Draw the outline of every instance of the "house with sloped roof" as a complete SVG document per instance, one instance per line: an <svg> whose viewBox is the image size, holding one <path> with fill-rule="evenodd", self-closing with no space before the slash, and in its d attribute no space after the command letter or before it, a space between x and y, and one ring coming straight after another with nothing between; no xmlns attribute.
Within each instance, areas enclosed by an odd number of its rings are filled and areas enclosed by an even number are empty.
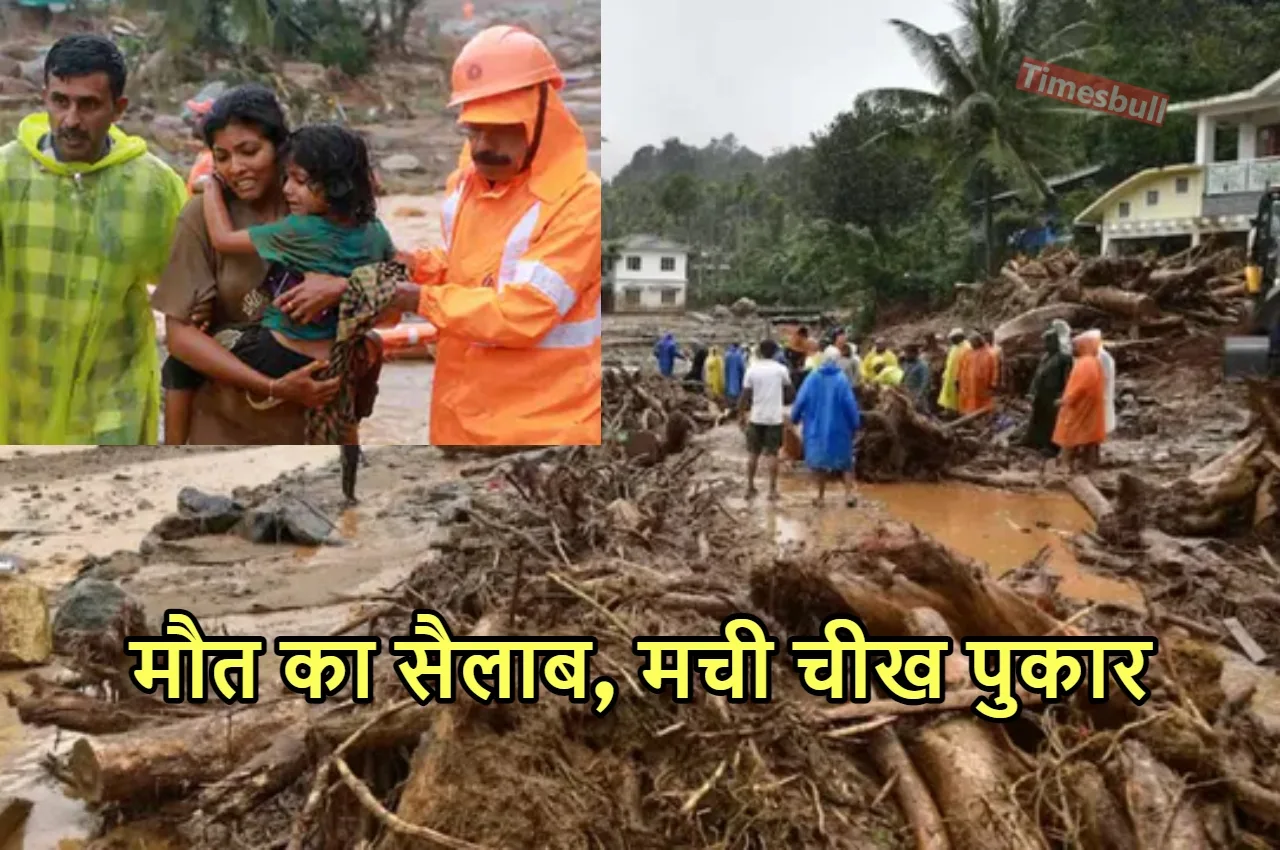
<svg viewBox="0 0 1280 850"><path fill-rule="evenodd" d="M1208 235L1218 235L1232 241L1244 241L1261 194L1271 184L1280 183L1280 70L1250 88L1202 100L1171 104L1167 112L1194 115L1196 122L1195 157L1193 162L1146 169L1117 184L1077 216L1075 224L1100 230L1103 253L1125 253L1155 246L1175 250L1200 243ZM1217 159L1223 134L1234 138L1234 158Z"/></svg>
<svg viewBox="0 0 1280 850"><path fill-rule="evenodd" d="M609 242L604 256L603 285L609 295L613 312L644 312L683 311L687 301L689 249L680 243L648 234L637 234Z"/></svg>

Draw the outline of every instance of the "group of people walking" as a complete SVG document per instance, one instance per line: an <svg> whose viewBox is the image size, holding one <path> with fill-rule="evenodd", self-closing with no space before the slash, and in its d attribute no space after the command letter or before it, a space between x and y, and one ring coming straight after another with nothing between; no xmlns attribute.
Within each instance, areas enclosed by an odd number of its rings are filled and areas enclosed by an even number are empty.
<svg viewBox="0 0 1280 850"><path fill-rule="evenodd" d="M465 139L442 211L443 247L400 251L377 217L376 180L362 136L339 125L314 125L292 130L274 92L256 85L236 87L198 110L199 133L207 151L189 185L117 124L128 109L126 60L111 39L91 34L67 36L52 47L45 61L45 110L22 121L15 141L0 148L0 327L0 444L144 444L158 442L162 383L165 442L201 444L356 443L358 422L372 413L383 355L373 329L416 312L439 330L430 414L431 443L445 446L599 444L601 436L600 180L588 167L586 138L558 93L565 80L547 46L525 30L500 25L480 32L461 50L453 69L451 102ZM169 357L160 368L152 309L164 316Z"/></svg>
<svg viewBox="0 0 1280 850"><path fill-rule="evenodd" d="M816 476L818 489L815 504L823 504L827 482L842 479L848 506L857 504L854 480L855 442L862 420L856 389L861 386L897 387L909 396L920 413L950 419L996 410L999 394L1008 388L1002 353L991 332L951 330L945 350L933 335L895 351L882 339L875 339L863 358L842 328L831 330L821 344L809 338L808 328L797 328L785 348L769 338L752 351L745 345L731 344L725 353L694 343L692 356L683 353L670 332L659 339L654 349L661 374L673 378L676 361L686 359L692 364L683 379L690 387L727 400L743 418L748 451L747 497L757 496L755 482L761 455L769 460L769 498L778 499L778 459L788 423L801 426L804 463ZM1044 332L1045 349L1030 386L1031 412L1021 443L1051 457L1061 455L1062 466L1069 471L1087 470L1098 462L1100 446L1115 427L1115 363L1102 344L1102 332L1090 329L1072 339L1070 326L1058 319Z"/></svg>

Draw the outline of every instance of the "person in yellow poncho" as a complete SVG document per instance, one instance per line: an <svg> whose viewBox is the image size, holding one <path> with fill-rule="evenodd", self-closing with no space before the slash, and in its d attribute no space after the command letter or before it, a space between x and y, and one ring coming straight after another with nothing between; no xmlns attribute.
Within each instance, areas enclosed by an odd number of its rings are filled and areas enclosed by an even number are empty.
<svg viewBox="0 0 1280 850"><path fill-rule="evenodd" d="M948 338L951 345L947 355L946 364L942 378L942 384L937 402L944 413L955 414L959 409L959 368L962 357L971 347L962 329L956 328L951 331Z"/></svg>
<svg viewBox="0 0 1280 850"><path fill-rule="evenodd" d="M718 347L712 347L705 365L707 390L709 395L714 398L724 397L725 391L725 362Z"/></svg>
<svg viewBox="0 0 1280 850"><path fill-rule="evenodd" d="M45 60L45 112L29 115L19 124L16 140L0 147L0 329L0 444L154 445L158 440L160 374L154 319L148 303L147 284L158 280L168 260L172 238L187 193L182 178L148 150L144 139L127 135L115 126L126 110L126 61L111 40L87 33L64 37L50 49Z"/></svg>
<svg viewBox="0 0 1280 850"><path fill-rule="evenodd" d="M864 382L871 383L876 379L877 367L882 364L886 367L899 365L896 355L888 349L886 341L882 339L876 339L874 345L874 349L862 360L862 375Z"/></svg>
<svg viewBox="0 0 1280 850"><path fill-rule="evenodd" d="M901 385L905 375L904 371L896 362L892 364L887 364L883 362L876 365L875 383L883 386L896 387Z"/></svg>

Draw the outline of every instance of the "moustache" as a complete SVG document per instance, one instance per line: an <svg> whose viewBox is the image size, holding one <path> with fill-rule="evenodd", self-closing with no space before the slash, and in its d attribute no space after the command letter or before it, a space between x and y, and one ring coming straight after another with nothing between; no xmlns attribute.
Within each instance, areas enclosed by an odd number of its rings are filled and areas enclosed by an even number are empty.
<svg viewBox="0 0 1280 850"><path fill-rule="evenodd" d="M63 130L57 132L56 136L59 140L74 141L88 141L89 135L83 131L77 130Z"/></svg>
<svg viewBox="0 0 1280 850"><path fill-rule="evenodd" d="M477 163L489 166L505 166L511 164L511 158L503 155L486 151L473 153L472 158Z"/></svg>

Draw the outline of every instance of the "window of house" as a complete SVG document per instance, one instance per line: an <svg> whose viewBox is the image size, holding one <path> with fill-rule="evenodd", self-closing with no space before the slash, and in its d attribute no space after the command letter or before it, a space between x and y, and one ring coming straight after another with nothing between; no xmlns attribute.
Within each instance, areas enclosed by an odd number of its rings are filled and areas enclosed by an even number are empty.
<svg viewBox="0 0 1280 850"><path fill-rule="evenodd" d="M662 272L674 272L676 269L676 259L673 257L662 257L660 261L660 268Z"/></svg>
<svg viewBox="0 0 1280 850"><path fill-rule="evenodd" d="M1121 218L1127 218L1130 214L1130 204L1127 200L1118 204L1118 216Z"/></svg>
<svg viewBox="0 0 1280 850"><path fill-rule="evenodd" d="M641 291L636 288L629 288L624 290L624 304L629 307L639 307L641 302Z"/></svg>
<svg viewBox="0 0 1280 850"><path fill-rule="evenodd" d="M1186 194L1189 189L1189 179L1185 177L1176 178L1175 187L1176 194Z"/></svg>
<svg viewBox="0 0 1280 850"><path fill-rule="evenodd" d="M661 303L665 306L672 306L677 304L678 289L672 288L664 288L661 293Z"/></svg>
<svg viewBox="0 0 1280 850"><path fill-rule="evenodd" d="M641 271L641 256L633 256L626 257L626 267L628 271Z"/></svg>
<svg viewBox="0 0 1280 850"><path fill-rule="evenodd" d="M1159 196L1158 190L1149 190L1146 194L1146 206L1154 206L1158 204Z"/></svg>

